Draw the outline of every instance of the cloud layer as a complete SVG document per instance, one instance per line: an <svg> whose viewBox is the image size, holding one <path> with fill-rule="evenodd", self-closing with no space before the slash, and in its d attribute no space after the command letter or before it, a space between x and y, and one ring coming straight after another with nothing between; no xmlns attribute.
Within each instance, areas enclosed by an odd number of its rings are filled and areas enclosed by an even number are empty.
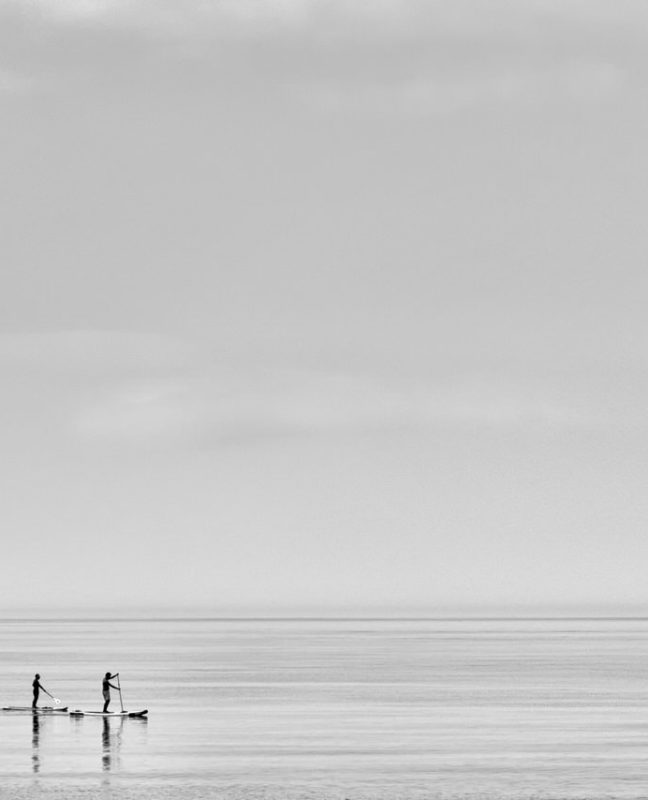
<svg viewBox="0 0 648 800"><path fill-rule="evenodd" d="M61 593L60 573L80 575L73 591L98 602L114 594L114 574L122 575L123 602L166 596L173 602L303 601L311 597L370 602L525 599L529 563L538 564L533 597L555 600L605 596L610 587L645 600L647 342L645 214L648 180L645 152L648 6L571 0L420 1L128 0L0 0L0 136L3 290L0 294L0 428L2 463L5 594L51 604ZM138 553L127 581L121 553ZM101 553L105 585L97 585L96 553ZM592 571L582 576L585 551Z"/></svg>
<svg viewBox="0 0 648 800"><path fill-rule="evenodd" d="M600 102L641 80L632 76L641 66L648 15L642 3L624 3L622 12L605 3L568 0L564 3L537 1L520 4L504 0L487 4L466 0L457 3L392 0L371 3L342 0L227 0L223 2L151 0L33 0L28 4L3 0L0 10L6 16L5 80L0 72L0 91L7 93L42 83L62 69L67 82L90 81L100 73L110 80L110 45L123 70L137 74L157 61L185 71L193 65L185 80L221 81L223 70L261 69L272 86L322 113L446 114L492 105ZM239 54L229 66L223 52ZM46 38L37 34L43 25L49 30ZM93 40L95 53L87 46Z"/></svg>
<svg viewBox="0 0 648 800"><path fill-rule="evenodd" d="M642 397L648 387L635 387L634 397L622 384L614 391L590 384L585 376L531 374L514 365L500 365L490 373L474 365L471 369L440 365L425 381L415 375L388 370L352 372L342 369L304 368L223 362L196 346L172 338L131 333L81 332L71 333L0 337L0 369L30 393L49 393L51 403L62 407L70 442L77 438L96 445L175 446L205 449L227 444L270 441L274 439L334 435L344 439L372 433L417 432L423 436L458 426L487 430L594 431L645 427ZM52 425L60 425L60 416L54 416ZM4 417L11 420L10 407Z"/></svg>
<svg viewBox="0 0 648 800"><path fill-rule="evenodd" d="M183 30L182 24L202 26L213 21L215 27L226 20L249 27L266 29L269 23L294 29L312 26L335 28L341 20L349 24L385 26L394 35L403 30L420 31L421 22L432 24L440 35L462 33L481 35L499 30L536 36L541 32L533 28L546 28L552 24L630 27L648 24L648 11L640 0L630 0L621 4L612 4L598 0L525 0L524 4L511 0L495 0L486 6L476 0L350 0L185 0L181 3L170 0L30 0L28 5L18 0L2 0L5 8L20 9L24 14L51 18L67 23L84 24L88 22L158 26L172 30Z"/></svg>

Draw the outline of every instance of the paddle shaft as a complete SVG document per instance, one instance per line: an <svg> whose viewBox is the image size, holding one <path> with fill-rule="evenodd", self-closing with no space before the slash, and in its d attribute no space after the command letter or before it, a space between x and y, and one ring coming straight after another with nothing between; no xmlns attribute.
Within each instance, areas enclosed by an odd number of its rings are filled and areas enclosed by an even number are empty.
<svg viewBox="0 0 648 800"><path fill-rule="evenodd" d="M121 711L123 712L124 710L121 690L120 681L119 675L117 675L118 687L118 689L120 697L120 701Z"/></svg>
<svg viewBox="0 0 648 800"><path fill-rule="evenodd" d="M55 697L49 692L43 688L43 691L54 700L55 704L60 704L61 700Z"/></svg>

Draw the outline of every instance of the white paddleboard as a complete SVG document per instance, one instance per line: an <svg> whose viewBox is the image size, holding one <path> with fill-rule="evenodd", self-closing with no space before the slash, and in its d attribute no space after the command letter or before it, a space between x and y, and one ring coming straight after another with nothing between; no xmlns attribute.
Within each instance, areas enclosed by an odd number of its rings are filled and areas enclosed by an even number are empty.
<svg viewBox="0 0 648 800"><path fill-rule="evenodd" d="M145 717L148 713L147 709L141 711L133 712L124 711L120 712L86 711L77 709L70 712L70 716L87 716L109 718L140 717Z"/></svg>
<svg viewBox="0 0 648 800"><path fill-rule="evenodd" d="M68 707L42 707L34 708L30 707L2 707L2 711L9 712L30 712L36 714L50 714L50 715L59 713L68 714Z"/></svg>

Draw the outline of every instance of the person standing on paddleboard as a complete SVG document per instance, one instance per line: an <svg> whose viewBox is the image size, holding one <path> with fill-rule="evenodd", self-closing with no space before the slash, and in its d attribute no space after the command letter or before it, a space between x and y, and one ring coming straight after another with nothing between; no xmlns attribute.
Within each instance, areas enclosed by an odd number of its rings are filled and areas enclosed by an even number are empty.
<svg viewBox="0 0 648 800"><path fill-rule="evenodd" d="M110 672L106 672L103 680L102 687L104 702L103 712L107 713L111 698L110 693L110 687L118 691L120 687L112 685L109 681L117 677L118 677L119 673L115 673L114 675L111 675Z"/></svg>
<svg viewBox="0 0 648 800"><path fill-rule="evenodd" d="M32 684L33 692L33 697L32 708L37 708L37 705L39 697L39 693L41 690L50 696L51 696L49 692L40 684L40 676L37 672L34 679Z"/></svg>

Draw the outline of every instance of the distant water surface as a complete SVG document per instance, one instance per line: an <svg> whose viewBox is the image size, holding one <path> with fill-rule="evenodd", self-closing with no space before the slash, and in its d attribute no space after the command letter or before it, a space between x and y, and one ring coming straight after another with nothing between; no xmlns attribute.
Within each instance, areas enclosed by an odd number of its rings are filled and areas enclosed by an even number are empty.
<svg viewBox="0 0 648 800"><path fill-rule="evenodd" d="M101 708L101 677L106 670L120 671L124 705L131 710L149 708L149 721L0 714L0 798L123 798L127 800L221 798L443 799L548 798L647 798L648 790L648 620L609 620L31 620L0 620L1 653L0 705L29 705L34 672L40 672L44 686L72 708ZM111 708L120 708L115 692Z"/></svg>

